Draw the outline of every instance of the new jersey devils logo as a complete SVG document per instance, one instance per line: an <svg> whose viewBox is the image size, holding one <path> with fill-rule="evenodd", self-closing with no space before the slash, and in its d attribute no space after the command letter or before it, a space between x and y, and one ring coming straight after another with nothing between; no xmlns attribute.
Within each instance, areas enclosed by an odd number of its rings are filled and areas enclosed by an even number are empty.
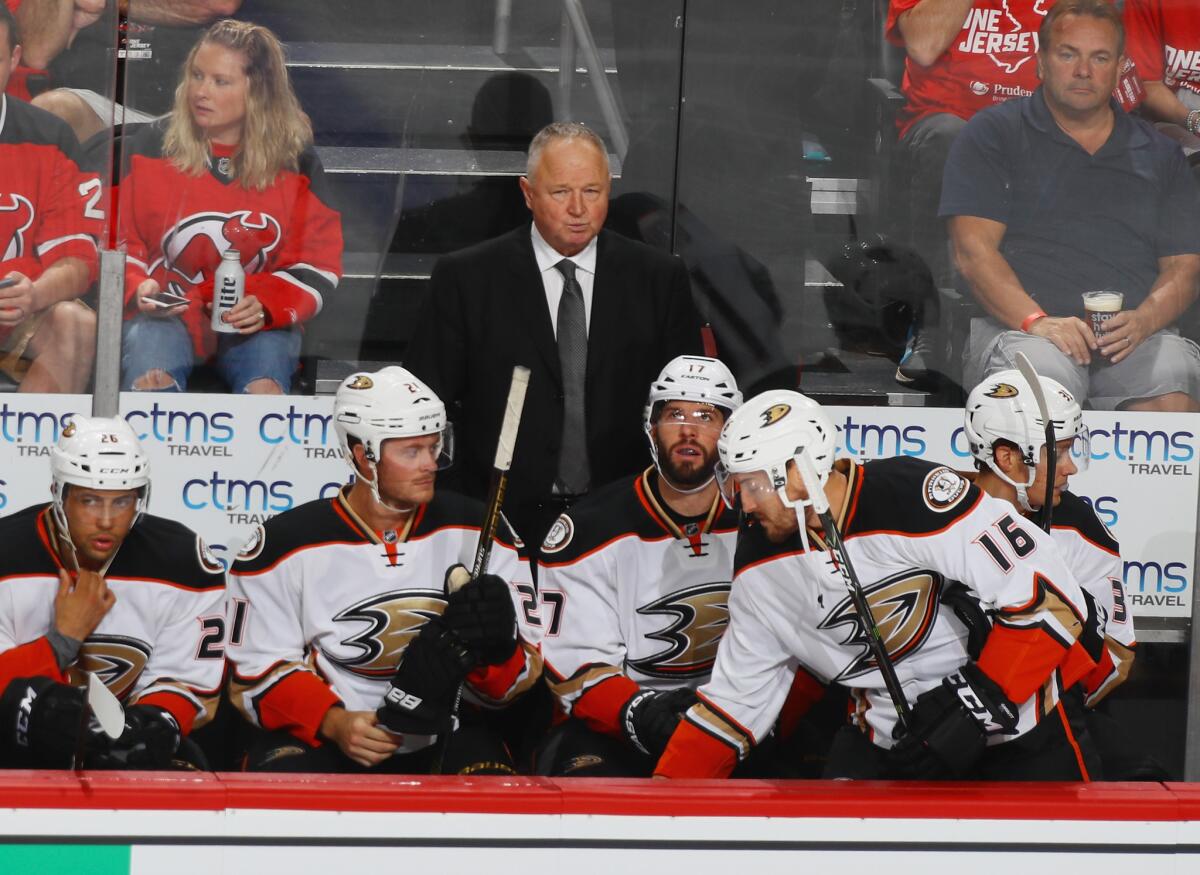
<svg viewBox="0 0 1200 875"><path fill-rule="evenodd" d="M259 272L264 269L270 254L280 244L281 228L279 222L269 214L240 211L230 214L213 212L194 214L180 221L164 235L161 246L167 268L181 277L190 285L198 284L213 273L224 251L231 248L236 250L247 273Z"/></svg>
<svg viewBox="0 0 1200 875"><path fill-rule="evenodd" d="M731 586L729 582L713 582L675 592L637 609L640 615L665 615L673 618L673 622L661 631L648 633L646 637L666 642L667 648L648 657L629 661L630 666L647 675L662 678L690 678L704 676L712 669L720 640L728 624L728 597Z"/></svg>
<svg viewBox="0 0 1200 875"><path fill-rule="evenodd" d="M931 571L905 571L864 588L871 612L889 655L896 664L920 647L928 637L936 620L942 584L941 576ZM878 668L868 644L868 638L849 595L834 607L818 628L831 629L841 626L848 627L848 633L841 643L850 646L861 645L861 653L842 670L836 679L843 680L866 674Z"/></svg>
<svg viewBox="0 0 1200 875"><path fill-rule="evenodd" d="M0 195L0 261L6 261L23 256L26 252L25 236L34 219L34 211L31 202L19 194Z"/></svg>
<svg viewBox="0 0 1200 875"><path fill-rule="evenodd" d="M441 590L404 590L385 593L362 601L336 614L332 619L337 622L355 622L367 624L365 629L343 640L341 644L358 652L352 656L339 658L326 653L330 660L358 675L373 678L390 677L395 671L404 650L426 621L433 617L441 615L446 607Z"/></svg>

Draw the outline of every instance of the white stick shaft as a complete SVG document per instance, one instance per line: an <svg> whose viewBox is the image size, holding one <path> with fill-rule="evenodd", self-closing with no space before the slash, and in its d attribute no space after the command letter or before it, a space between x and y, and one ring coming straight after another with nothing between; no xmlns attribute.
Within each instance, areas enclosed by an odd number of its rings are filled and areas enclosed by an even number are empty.
<svg viewBox="0 0 1200 875"><path fill-rule="evenodd" d="M513 373L498 441L494 465L497 470L506 471L510 469L520 420L530 377L530 369L523 366L514 366Z"/></svg>

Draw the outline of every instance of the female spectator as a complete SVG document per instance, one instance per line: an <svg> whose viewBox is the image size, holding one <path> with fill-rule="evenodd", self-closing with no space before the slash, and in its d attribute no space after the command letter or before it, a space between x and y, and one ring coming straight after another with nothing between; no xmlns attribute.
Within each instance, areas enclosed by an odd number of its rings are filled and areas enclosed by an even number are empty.
<svg viewBox="0 0 1200 875"><path fill-rule="evenodd" d="M302 323L320 311L325 295L336 287L341 271L342 235L339 215L327 203L321 165L313 149L311 127L288 81L281 44L268 29L245 22L225 20L215 23L189 52L171 113L129 137L119 197L118 234L128 254L122 360L122 389L183 390L195 363L215 357L216 370L235 392L278 394L287 392L298 362ZM209 325L214 273L225 250L237 250L246 274L245 298L222 317L237 333L214 333ZM164 307L163 292L184 297L184 303Z"/></svg>
<svg viewBox="0 0 1200 875"><path fill-rule="evenodd" d="M1125 0L1124 17L1127 39L1127 54L1134 60L1138 72L1145 82L1146 96L1142 111L1149 118L1159 123L1160 130L1180 141L1189 153L1200 149L1200 18L1195 0Z"/></svg>

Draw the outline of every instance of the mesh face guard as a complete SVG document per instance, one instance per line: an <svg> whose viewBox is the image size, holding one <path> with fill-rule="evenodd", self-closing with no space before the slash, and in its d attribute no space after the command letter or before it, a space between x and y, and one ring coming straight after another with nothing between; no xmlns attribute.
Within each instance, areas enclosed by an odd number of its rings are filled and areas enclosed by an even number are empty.
<svg viewBox="0 0 1200 875"><path fill-rule="evenodd" d="M965 410L964 430L973 457L986 465L1002 480L1015 488L1020 506L1026 513L1033 510L1028 499L1028 489L1034 482L1045 444L1045 425L1031 388L1020 371L1013 369L995 373L970 391ZM1077 468L1086 470L1091 457L1090 434L1083 422L1081 406L1059 382L1047 377L1040 378L1057 441L1071 439L1070 458ZM997 441L1004 439L1017 446L1028 470L1025 482L1014 481L995 464L993 449Z"/></svg>

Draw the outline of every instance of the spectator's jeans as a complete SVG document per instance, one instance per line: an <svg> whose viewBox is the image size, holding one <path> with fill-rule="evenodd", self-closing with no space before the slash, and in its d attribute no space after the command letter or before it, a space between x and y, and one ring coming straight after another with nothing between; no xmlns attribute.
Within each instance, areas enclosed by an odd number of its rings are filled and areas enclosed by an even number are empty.
<svg viewBox="0 0 1200 875"><path fill-rule="evenodd" d="M911 231L911 244L926 262L938 288L954 286L954 272L950 255L944 220L938 217L944 168L951 145L966 123L963 119L949 113L941 113L923 117L910 127L900 144L907 152L910 167L909 224Z"/></svg>
<svg viewBox="0 0 1200 875"><path fill-rule="evenodd" d="M177 318L158 318L139 315L124 323L122 332L121 385L122 391L134 391L133 382L149 371L162 370L170 376L175 385L162 391L183 391L195 364L192 340L183 322ZM264 378L272 380L286 393L290 388L292 376L297 368L302 333L296 328L275 330L262 330L251 335L223 334L219 336L215 364L218 375L237 393L245 393L248 383Z"/></svg>

